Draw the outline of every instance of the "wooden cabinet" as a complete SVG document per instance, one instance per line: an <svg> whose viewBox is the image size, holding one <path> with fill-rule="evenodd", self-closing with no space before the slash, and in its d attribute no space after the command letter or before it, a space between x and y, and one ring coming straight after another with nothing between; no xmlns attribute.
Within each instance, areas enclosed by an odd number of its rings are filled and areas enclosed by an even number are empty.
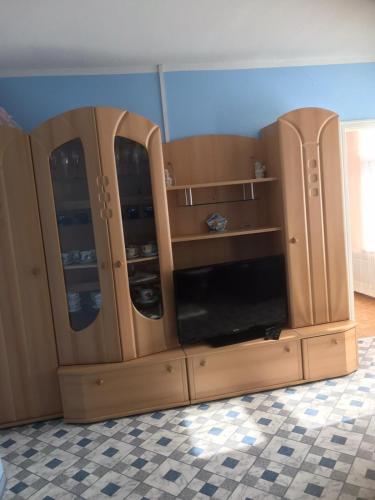
<svg viewBox="0 0 375 500"><path fill-rule="evenodd" d="M343 203L343 189L341 172L338 116L334 113L320 108L303 108L286 114L279 118L277 122L264 130L263 139L268 150L272 145L275 155L279 154L279 162L281 166L284 214L285 248L288 265L290 315L292 328L344 320L349 318L347 265L346 254Z"/></svg>
<svg viewBox="0 0 375 500"><path fill-rule="evenodd" d="M173 266L165 185L160 132L159 127L142 117L129 112L113 108L96 108L95 112L98 134L98 140L104 176L108 179L108 205L111 215L108 221L111 238L112 259L115 264L114 273L120 326L123 332L133 329L135 346L129 346L139 357L177 347L177 343L173 295L172 272ZM123 345L127 346L129 339L123 334ZM130 308L124 308L123 303L130 304Z"/></svg>
<svg viewBox="0 0 375 500"><path fill-rule="evenodd" d="M185 357L182 348L123 363L100 365L85 367L66 367L58 369L61 388L65 420L69 422L89 422L150 411L152 410L189 404L189 398L186 373Z"/></svg>
<svg viewBox="0 0 375 500"><path fill-rule="evenodd" d="M0 127L0 273L1 277L0 296L0 425L8 425L36 419L58 416L62 413L57 376L57 361L53 325L36 194L29 141L28 136L17 129Z"/></svg>
<svg viewBox="0 0 375 500"><path fill-rule="evenodd" d="M172 259L159 128L144 118L128 112L112 108L82 108L61 115L49 121L33 132L31 136L51 292L60 365L120 362L175 347L177 343L175 332L172 283Z"/></svg>
<svg viewBox="0 0 375 500"><path fill-rule="evenodd" d="M66 113L45 123L31 134L32 149L45 247L59 360L60 364L92 363L121 361L123 359L119 331L108 226L109 213L106 203L106 180L102 172L93 109L85 108Z"/></svg>
<svg viewBox="0 0 375 500"><path fill-rule="evenodd" d="M275 343L262 340L239 344L217 349L206 346L200 346L185 348L187 360L190 395L192 402L203 400L227 397L242 393L265 389L272 386L285 385L302 380L302 364L300 342L296 340L294 335L287 335L284 340Z"/></svg>
<svg viewBox="0 0 375 500"><path fill-rule="evenodd" d="M358 365L355 327L350 330L333 334L319 336L302 340L304 367L304 379L311 380L335 377L350 373L356 370Z"/></svg>

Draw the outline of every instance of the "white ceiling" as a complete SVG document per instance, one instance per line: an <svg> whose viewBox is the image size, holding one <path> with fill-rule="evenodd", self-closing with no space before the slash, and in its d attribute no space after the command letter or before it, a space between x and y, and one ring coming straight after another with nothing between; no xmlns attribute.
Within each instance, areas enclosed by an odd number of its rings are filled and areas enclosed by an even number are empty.
<svg viewBox="0 0 375 500"><path fill-rule="evenodd" d="M157 64L164 64L167 70L196 68L255 67L375 61L375 0L58 0L0 0L0 75L77 74L116 73L153 70Z"/></svg>

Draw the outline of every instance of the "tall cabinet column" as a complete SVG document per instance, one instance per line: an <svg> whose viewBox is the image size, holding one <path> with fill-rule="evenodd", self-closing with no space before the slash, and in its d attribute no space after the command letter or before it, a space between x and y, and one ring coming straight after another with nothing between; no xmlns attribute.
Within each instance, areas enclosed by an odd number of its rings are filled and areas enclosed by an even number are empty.
<svg viewBox="0 0 375 500"><path fill-rule="evenodd" d="M299 327L345 320L349 319L347 264L344 223L343 190L340 158L339 125L338 115L325 109L313 108L302 108L281 116L277 122L281 164L285 223L285 237L288 268L291 327Z"/></svg>
<svg viewBox="0 0 375 500"><path fill-rule="evenodd" d="M0 127L0 274L1 278L0 295L0 426L57 416L62 413L57 376L57 359L53 324L43 246L29 140L28 136L16 128Z"/></svg>
<svg viewBox="0 0 375 500"><path fill-rule="evenodd" d="M95 108L95 114L103 173L108 181L108 205L111 215L108 221L109 225L120 328L122 332L125 359L129 359L132 352L138 357L172 348L178 345L176 333L173 297L172 271L173 267L165 184L160 132L159 127L143 117L126 111L113 108ZM128 309L129 300L131 305L131 315L129 318ZM134 331L134 337L128 334Z"/></svg>
<svg viewBox="0 0 375 500"><path fill-rule="evenodd" d="M50 120L32 133L31 138L47 263L59 359L60 365L114 362L123 361L119 331L108 226L110 215L107 203L107 180L102 171L99 153L93 108L82 108L64 114Z"/></svg>

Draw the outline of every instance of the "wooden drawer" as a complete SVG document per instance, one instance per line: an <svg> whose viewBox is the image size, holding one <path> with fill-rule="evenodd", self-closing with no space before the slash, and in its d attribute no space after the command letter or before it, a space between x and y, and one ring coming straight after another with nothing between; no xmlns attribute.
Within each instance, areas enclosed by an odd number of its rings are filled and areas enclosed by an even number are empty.
<svg viewBox="0 0 375 500"><path fill-rule="evenodd" d="M212 349L194 356L188 357L188 373L191 401L212 398L218 398L285 384L302 380L302 365L299 339L285 342L264 342L259 345L246 347L238 343L238 348L216 350Z"/></svg>
<svg viewBox="0 0 375 500"><path fill-rule="evenodd" d="M164 355L156 355L124 363L101 365L59 368L59 377L62 395L64 416L65 420L71 422L89 422L144 412L174 406L189 404L185 359L182 350L175 350L181 355L176 359L169 359Z"/></svg>
<svg viewBox="0 0 375 500"><path fill-rule="evenodd" d="M356 370L358 365L356 336L355 327L344 332L316 337L302 340L304 373L305 380L314 380L344 375L352 372Z"/></svg>

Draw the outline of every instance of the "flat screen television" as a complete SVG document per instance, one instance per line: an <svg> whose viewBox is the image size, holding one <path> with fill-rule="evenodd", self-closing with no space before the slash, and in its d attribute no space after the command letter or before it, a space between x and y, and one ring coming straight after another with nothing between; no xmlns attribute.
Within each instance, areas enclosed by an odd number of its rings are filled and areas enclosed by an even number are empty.
<svg viewBox="0 0 375 500"><path fill-rule="evenodd" d="M281 328L287 325L288 316L285 266L283 254L267 257L180 270L174 271L174 284L177 316L178 334L179 339L182 344L187 344L230 336L236 342L235 338L248 332L250 338L262 337L267 328Z"/></svg>

